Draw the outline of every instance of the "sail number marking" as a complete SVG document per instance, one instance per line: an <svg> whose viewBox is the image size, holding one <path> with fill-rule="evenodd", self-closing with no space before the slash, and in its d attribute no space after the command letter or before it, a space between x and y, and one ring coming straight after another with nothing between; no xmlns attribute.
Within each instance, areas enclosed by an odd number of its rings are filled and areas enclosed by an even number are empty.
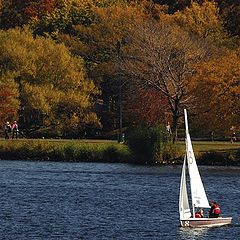
<svg viewBox="0 0 240 240"><path fill-rule="evenodd" d="M185 221L185 224L184 224L187 228L189 225L189 221Z"/></svg>
<svg viewBox="0 0 240 240"><path fill-rule="evenodd" d="M189 153L189 163L192 164L193 162L193 158L191 152L192 151L187 152Z"/></svg>

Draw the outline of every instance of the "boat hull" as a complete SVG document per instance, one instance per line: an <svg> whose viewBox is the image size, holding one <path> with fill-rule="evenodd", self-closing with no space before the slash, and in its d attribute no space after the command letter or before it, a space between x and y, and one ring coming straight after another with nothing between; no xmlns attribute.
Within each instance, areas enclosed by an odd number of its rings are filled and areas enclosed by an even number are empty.
<svg viewBox="0 0 240 240"><path fill-rule="evenodd" d="M217 227L225 225L227 225L231 224L232 218L233 217L221 217L217 218L194 218L184 219L180 220L180 223L182 227Z"/></svg>

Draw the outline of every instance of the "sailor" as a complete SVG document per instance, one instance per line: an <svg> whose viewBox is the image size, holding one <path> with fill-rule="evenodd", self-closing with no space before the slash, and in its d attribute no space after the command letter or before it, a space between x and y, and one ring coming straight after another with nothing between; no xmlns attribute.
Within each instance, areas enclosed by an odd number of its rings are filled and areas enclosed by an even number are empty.
<svg viewBox="0 0 240 240"><path fill-rule="evenodd" d="M220 216L221 210L219 204L215 203L217 202L212 202L211 204L211 208L209 213L209 217L212 218L218 218Z"/></svg>
<svg viewBox="0 0 240 240"><path fill-rule="evenodd" d="M203 213L203 209L201 209L195 213L195 218L203 218L204 217Z"/></svg>

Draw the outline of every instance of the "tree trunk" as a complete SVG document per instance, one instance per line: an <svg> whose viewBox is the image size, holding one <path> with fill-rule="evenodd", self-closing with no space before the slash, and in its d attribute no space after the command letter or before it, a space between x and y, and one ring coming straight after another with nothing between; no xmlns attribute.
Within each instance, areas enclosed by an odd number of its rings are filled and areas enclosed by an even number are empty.
<svg viewBox="0 0 240 240"><path fill-rule="evenodd" d="M175 113L174 111L173 115L172 126L172 136L173 134L172 139L173 143L175 143L177 138L177 128L179 116L176 111Z"/></svg>

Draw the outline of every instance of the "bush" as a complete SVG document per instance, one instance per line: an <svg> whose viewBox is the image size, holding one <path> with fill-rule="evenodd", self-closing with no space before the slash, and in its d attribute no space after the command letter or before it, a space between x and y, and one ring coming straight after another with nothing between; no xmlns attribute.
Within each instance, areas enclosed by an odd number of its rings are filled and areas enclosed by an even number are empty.
<svg viewBox="0 0 240 240"><path fill-rule="evenodd" d="M214 151L207 151L209 152L202 153L199 157L199 162L204 165L215 165L220 164L224 162L225 162L226 158L226 154L220 152Z"/></svg>
<svg viewBox="0 0 240 240"><path fill-rule="evenodd" d="M227 151L210 151L202 153L199 158L199 163L205 165L239 165L240 163L240 150L229 150Z"/></svg>
<svg viewBox="0 0 240 240"><path fill-rule="evenodd" d="M174 158L176 153L176 150L171 141L167 137L166 132L164 127L159 126L155 126L151 127L142 126L132 130L127 137L127 142L130 150L134 155L137 162L142 163L161 163L167 161Z"/></svg>

